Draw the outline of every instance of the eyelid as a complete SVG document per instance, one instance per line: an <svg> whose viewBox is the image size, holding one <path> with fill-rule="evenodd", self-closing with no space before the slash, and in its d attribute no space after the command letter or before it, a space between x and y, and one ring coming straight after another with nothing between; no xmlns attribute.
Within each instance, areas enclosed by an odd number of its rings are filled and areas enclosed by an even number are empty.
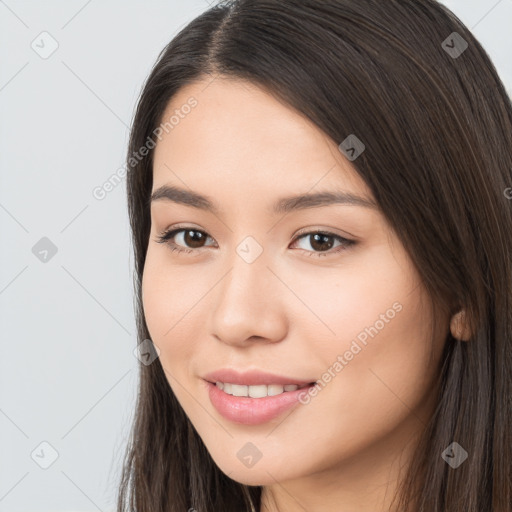
<svg viewBox="0 0 512 512"><path fill-rule="evenodd" d="M348 236L351 240L352 238L355 243L360 239L356 236L344 231L335 228L329 227L310 226L310 227L303 228L301 229L293 235L293 238L299 237L303 234L310 234L316 232L325 233L335 235L347 239Z"/></svg>

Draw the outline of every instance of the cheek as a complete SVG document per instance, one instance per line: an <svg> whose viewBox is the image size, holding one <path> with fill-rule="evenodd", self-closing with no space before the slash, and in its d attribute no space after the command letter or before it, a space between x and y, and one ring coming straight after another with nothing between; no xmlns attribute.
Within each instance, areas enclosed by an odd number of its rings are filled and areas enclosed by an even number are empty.
<svg viewBox="0 0 512 512"><path fill-rule="evenodd" d="M203 290L194 291L195 281L190 276L190 271L170 264L170 260L165 247L155 247L151 244L147 252L142 281L142 300L146 321L151 334L157 339L172 339L175 335L175 331L183 327L187 319L186 314Z"/></svg>
<svg viewBox="0 0 512 512"><path fill-rule="evenodd" d="M390 334L404 319L415 315L421 310L418 281L419 277L402 253L394 256L387 245L382 244L357 253L335 268L319 270L313 267L302 272L300 279L294 278L294 291L303 301L313 314L303 314L300 323L300 331L294 337L307 339L325 353L349 350L352 340L357 338L362 343L373 339L396 338ZM415 322L411 322L406 328L414 327ZM306 337L304 334L304 328L310 331Z"/></svg>
<svg viewBox="0 0 512 512"><path fill-rule="evenodd" d="M440 355L441 343L432 346L430 336L431 318L428 298L417 273L403 253L393 255L389 250L373 254L372 260L358 261L357 266L341 270L327 283L316 281L318 293L309 294L309 305L321 320L323 327L315 318L299 323L300 337L309 340L309 351L321 361L316 366L326 369L321 378L321 390L318 395L324 395L325 400L317 400L326 406L325 414L333 415L332 410L347 412L347 422L352 423L356 417L362 422L367 418L370 425L375 425L377 415L389 419L394 415L404 416L410 413L410 409L419 404L432 385ZM329 404L338 404L330 410ZM299 291L304 297L305 289Z"/></svg>
<svg viewBox="0 0 512 512"><path fill-rule="evenodd" d="M189 272L185 271L181 272L171 268L165 258L160 256L159 251L153 251L150 247L146 259L142 282L142 302L146 323L152 340L160 350L160 359L163 367L174 375L182 372L186 368L182 363L193 356L196 340L201 338L194 330L198 323L189 322L189 316L193 311L194 304L199 301L204 292L204 287L198 287L190 277Z"/></svg>

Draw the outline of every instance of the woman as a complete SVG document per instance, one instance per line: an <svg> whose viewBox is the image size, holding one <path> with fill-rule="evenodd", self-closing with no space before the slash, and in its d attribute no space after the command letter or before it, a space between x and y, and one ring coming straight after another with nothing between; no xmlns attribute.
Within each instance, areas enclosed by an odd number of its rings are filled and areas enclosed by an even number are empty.
<svg viewBox="0 0 512 512"><path fill-rule="evenodd" d="M237 0L216 5L188 24L163 50L143 89L135 115L128 153L128 202L135 251L138 336L146 355L142 359L138 402L119 493L118 511L277 512L312 511L512 512L512 486L512 205L509 192L512 185L512 105L487 54L466 27L447 9L433 0Z"/></svg>

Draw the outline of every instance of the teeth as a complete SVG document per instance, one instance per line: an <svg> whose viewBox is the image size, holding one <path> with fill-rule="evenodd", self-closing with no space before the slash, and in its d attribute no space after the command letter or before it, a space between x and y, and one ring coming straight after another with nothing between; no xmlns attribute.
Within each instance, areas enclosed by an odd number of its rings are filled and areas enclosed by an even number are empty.
<svg viewBox="0 0 512 512"><path fill-rule="evenodd" d="M284 392L284 387L281 385L270 385L266 388L268 388L268 396L274 396L280 394Z"/></svg>
<svg viewBox="0 0 512 512"><path fill-rule="evenodd" d="M233 396L257 398L262 398L268 396L273 396L278 395L284 392L299 390L299 386L291 384L282 386L282 385L273 384L269 385L241 385L229 383L224 383L217 381L216 386L224 392Z"/></svg>

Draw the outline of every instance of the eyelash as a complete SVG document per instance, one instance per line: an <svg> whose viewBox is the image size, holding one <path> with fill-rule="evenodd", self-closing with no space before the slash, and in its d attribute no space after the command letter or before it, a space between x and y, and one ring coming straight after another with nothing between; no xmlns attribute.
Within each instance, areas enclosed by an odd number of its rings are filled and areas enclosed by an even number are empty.
<svg viewBox="0 0 512 512"><path fill-rule="evenodd" d="M357 243L356 241L348 239L327 231L316 230L299 233L295 238L294 242L312 235L319 234L328 236L336 239L343 244L335 249L329 249L328 251L318 252L306 250L302 250L307 252L309 257L313 256L318 257L326 256L334 253L338 253L351 247ZM180 227L178 228L170 229L166 230L159 234L156 240L157 243L163 243L168 245L172 251L178 251L178 253L189 253L203 249L188 249L182 247L169 240L182 231L194 231L203 234L210 238L204 231L191 227Z"/></svg>

